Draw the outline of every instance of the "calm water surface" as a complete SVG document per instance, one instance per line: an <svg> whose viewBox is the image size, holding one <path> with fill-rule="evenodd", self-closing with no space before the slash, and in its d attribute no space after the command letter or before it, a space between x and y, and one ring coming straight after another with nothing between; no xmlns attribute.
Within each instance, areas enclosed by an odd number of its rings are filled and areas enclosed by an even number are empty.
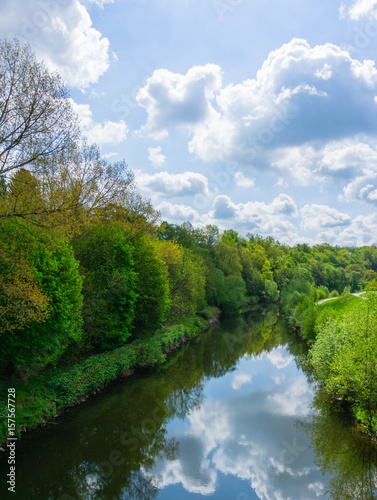
<svg viewBox="0 0 377 500"><path fill-rule="evenodd" d="M0 498L35 499L41 500L54 499L154 499L163 500L212 498L241 500L274 499L307 500L321 498L350 499L376 499L376 451L367 440L353 430L339 413L321 396L300 367L303 346L291 336L287 336L276 308L272 307L224 321L186 344L171 356L164 365L111 386L103 393L68 412L52 423L22 438L17 444L17 495L0 490ZM8 470L4 454L0 459L0 475L4 478Z"/></svg>

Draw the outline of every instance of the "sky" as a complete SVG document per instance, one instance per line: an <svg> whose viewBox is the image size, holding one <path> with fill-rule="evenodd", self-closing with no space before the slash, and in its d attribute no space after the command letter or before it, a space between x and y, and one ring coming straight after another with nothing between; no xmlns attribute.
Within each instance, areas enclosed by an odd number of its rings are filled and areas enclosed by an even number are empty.
<svg viewBox="0 0 377 500"><path fill-rule="evenodd" d="M333 245L356 246L377 244L377 71L375 64L377 41L377 0L151 0L0 0L0 38L16 38L29 44L48 67L59 72L70 87L72 103L88 140L99 145L103 154L112 161L125 159L134 172L138 189L161 213L161 218L175 224L189 221L196 227L215 223L221 230L234 229L244 236L248 233L270 235L285 244L328 242Z"/></svg>

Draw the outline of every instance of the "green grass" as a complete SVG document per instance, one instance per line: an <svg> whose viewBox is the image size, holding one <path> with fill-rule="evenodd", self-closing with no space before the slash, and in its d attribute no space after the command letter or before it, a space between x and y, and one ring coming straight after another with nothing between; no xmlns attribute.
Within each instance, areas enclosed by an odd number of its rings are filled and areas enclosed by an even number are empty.
<svg viewBox="0 0 377 500"><path fill-rule="evenodd" d="M366 300L360 297L356 297L350 294L349 294L330 300L322 304L318 305L321 311L332 311L337 316L342 316L346 313L355 311L355 308L366 308Z"/></svg>

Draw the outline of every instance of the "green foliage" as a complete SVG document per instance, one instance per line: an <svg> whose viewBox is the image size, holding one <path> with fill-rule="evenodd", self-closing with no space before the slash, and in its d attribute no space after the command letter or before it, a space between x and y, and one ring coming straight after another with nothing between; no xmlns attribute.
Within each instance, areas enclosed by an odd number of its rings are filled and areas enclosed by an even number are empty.
<svg viewBox="0 0 377 500"><path fill-rule="evenodd" d="M30 274L27 278L33 279L33 285L47 298L47 314L42 320L31 317L27 324L3 333L0 338L1 360L6 360L12 369L17 369L19 373L25 376L30 368L38 368L57 361L70 343L80 339L82 322L81 318L82 294L81 296L82 281L78 272L78 263L75 259L72 250L62 238L41 228L31 227L27 222L17 222L13 220L6 220L0 226L0 236L2 244L13 252L8 260L8 264L0 268L0 274L12 272L12 266L17 266L20 254ZM16 315L23 315L25 308L21 307L12 312ZM24 306L34 308L33 296L30 296L30 303L25 303Z"/></svg>
<svg viewBox="0 0 377 500"><path fill-rule="evenodd" d="M268 279L266 279L264 283L265 290L264 293L266 300L275 301L277 301L279 297L279 292L277 284L272 280Z"/></svg>
<svg viewBox="0 0 377 500"><path fill-rule="evenodd" d="M176 321L179 317L187 317L195 315L204 305L206 280L206 268L202 257L198 254L188 249L184 249L182 257L176 263L172 263L168 268L169 283L171 298L171 306L168 319L169 323Z"/></svg>
<svg viewBox="0 0 377 500"><path fill-rule="evenodd" d="M355 411L370 429L375 430L377 410L377 386L375 382L377 378L377 299L374 295L370 295L369 299L352 310L341 315L337 314L336 318L318 325L316 341L311 350L311 360L318 376L323 382L327 391L336 397L347 400L355 407Z"/></svg>
<svg viewBox="0 0 377 500"><path fill-rule="evenodd" d="M256 299L254 300L262 299L264 294L265 288L262 276L260 272L254 265L252 261L252 253L248 250L246 250L241 252L242 273L242 277L244 280L246 288L246 292L249 297Z"/></svg>
<svg viewBox="0 0 377 500"><path fill-rule="evenodd" d="M321 286L315 289L315 296L314 298L315 302L322 300L328 297L329 295L329 291L326 287L322 286Z"/></svg>
<svg viewBox="0 0 377 500"><path fill-rule="evenodd" d="M133 325L133 336L136 338L152 335L156 330L162 326L167 317L171 304L169 289L168 272L165 263L154 253L153 244L144 237L140 237L132 242L134 249L133 254L134 268L137 275L135 282L135 289L137 296L135 308L135 319Z"/></svg>
<svg viewBox="0 0 377 500"><path fill-rule="evenodd" d="M57 399L58 407L64 407L72 405L77 402L80 397L115 379L133 366L137 359L137 351L130 346L125 346L115 350L110 353L104 353L92 356L84 361L73 366L71 368L59 371L50 378L47 387L53 390L57 395Z"/></svg>
<svg viewBox="0 0 377 500"><path fill-rule="evenodd" d="M132 343L109 352L93 355L82 361L76 362L73 366L62 368L52 368L36 377L31 377L25 382L11 383L16 387L17 399L17 424L16 431L18 436L22 427L32 428L41 422L56 415L62 409L78 403L83 400L89 395L118 377L129 374L131 369L137 365L144 366L163 362L166 358L164 351L174 348L176 343L185 338L190 338L209 324L201 317L194 317L185 320L184 324L176 325L169 328L162 328L153 338L136 340ZM5 440L7 427L2 424L7 413L6 407L0 407L0 443ZM0 393L5 394L9 384L0 382Z"/></svg>
<svg viewBox="0 0 377 500"><path fill-rule="evenodd" d="M240 310L241 306L247 302L245 283L241 277L233 275L229 276L224 276L223 272L216 268L215 274L216 290L216 303L220 306L224 313L230 315L235 314Z"/></svg>
<svg viewBox="0 0 377 500"><path fill-rule="evenodd" d="M241 260L239 253L236 247L225 243L223 241L219 241L215 246L214 249L216 266L227 276L234 275L241 276L242 267Z"/></svg>
<svg viewBox="0 0 377 500"><path fill-rule="evenodd" d="M293 279L285 286L281 292L281 297L282 307L285 314L290 324L293 325L295 324L295 315L296 309L300 302L302 302L308 297L312 296L312 288L310 283L302 279Z"/></svg>
<svg viewBox="0 0 377 500"><path fill-rule="evenodd" d="M87 229L72 241L76 257L80 263L80 269L84 279L83 293L84 297L83 317L87 344L102 349L106 349L120 346L130 335L130 328L133 321L136 297L135 290L135 280L136 276L133 270L132 251L125 235L119 227L106 225L97 225Z"/></svg>

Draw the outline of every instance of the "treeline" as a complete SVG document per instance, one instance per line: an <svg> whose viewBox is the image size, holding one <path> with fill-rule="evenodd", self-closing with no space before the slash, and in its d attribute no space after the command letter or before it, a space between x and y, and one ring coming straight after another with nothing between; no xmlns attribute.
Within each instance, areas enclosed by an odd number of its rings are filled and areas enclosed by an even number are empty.
<svg viewBox="0 0 377 500"><path fill-rule="evenodd" d="M226 314L235 314L248 303L278 300L281 293L284 308L292 324L299 323L305 333L312 325L309 313L314 311L313 300L360 289L376 279L377 249L373 247L341 249L324 244L310 248L303 244L290 248L269 237L250 235L245 239L233 230L220 231L215 225L194 229L189 222L181 225L148 223L145 217L139 214L143 221L137 231L129 218L93 217L70 235L59 230L46 229L33 222L14 217L3 220L0 227L1 244L0 299L1 329L0 345L3 371L24 373L57 362L66 351L77 354L113 350L135 339L152 337L163 325L172 325L203 311L209 306L218 306ZM12 186L20 172L4 187L3 204L12 200ZM300 323L303 314L306 320Z"/></svg>

